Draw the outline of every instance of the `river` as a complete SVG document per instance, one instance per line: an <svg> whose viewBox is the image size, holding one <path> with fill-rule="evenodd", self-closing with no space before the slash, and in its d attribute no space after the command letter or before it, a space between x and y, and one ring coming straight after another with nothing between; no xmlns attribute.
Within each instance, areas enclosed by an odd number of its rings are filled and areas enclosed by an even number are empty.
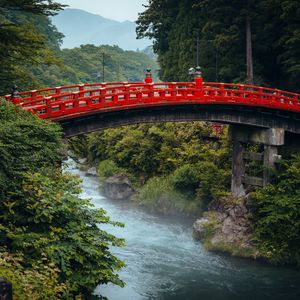
<svg viewBox="0 0 300 300"><path fill-rule="evenodd" d="M126 266L120 272L120 277L127 283L123 289L111 284L104 286L98 286L94 294L101 294L112 300L210 300L240 299L245 300L275 299L286 300L300 299L300 272L295 270L283 268L277 268L250 260L240 259L208 252L203 249L200 243L193 240L191 228L193 220L183 220L153 215L148 213L128 202L117 202L107 199L101 195L97 178L88 176L83 172L71 166L70 171L81 176L83 183L83 197L91 198L94 205L105 209L112 220L123 222L126 226L122 228L105 225L104 229L126 240L126 248L112 248L112 252L126 262Z"/></svg>

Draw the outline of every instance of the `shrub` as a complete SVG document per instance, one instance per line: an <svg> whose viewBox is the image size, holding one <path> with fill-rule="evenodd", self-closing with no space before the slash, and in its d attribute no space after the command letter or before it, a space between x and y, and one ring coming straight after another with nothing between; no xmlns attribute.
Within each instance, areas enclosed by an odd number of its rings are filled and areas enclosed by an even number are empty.
<svg viewBox="0 0 300 300"><path fill-rule="evenodd" d="M182 166L175 170L175 171L171 177L171 182L172 184L178 191L188 193L192 195L194 195L198 186L199 186L199 180L197 174L197 172L194 167L188 164Z"/></svg>
<svg viewBox="0 0 300 300"><path fill-rule="evenodd" d="M98 174L101 179L105 179L109 177L114 175L115 174L119 171L120 171L120 167L119 169L116 164L111 160L107 159L108 160L104 160L99 163L97 169Z"/></svg>
<svg viewBox="0 0 300 300"><path fill-rule="evenodd" d="M2 249L0 252L0 275L12 283L13 289L13 298L16 300L25 300L29 299L34 300L58 300L64 298L69 298L67 294L67 285L59 282L59 269L44 256L42 257L40 261L28 268L24 268L24 258L20 255L13 255L8 253L6 249Z"/></svg>
<svg viewBox="0 0 300 300"><path fill-rule="evenodd" d="M260 252L272 262L276 264L295 264L300 266L300 154L292 156L291 160L284 160L280 162L278 171L275 178L274 184L268 186L264 189L260 189L255 192L252 198L252 207L254 234L255 240Z"/></svg>
<svg viewBox="0 0 300 300"><path fill-rule="evenodd" d="M68 282L68 290L74 294L81 293L87 294L93 291L96 285L111 282L121 286L124 284L117 275L117 271L123 266L123 262L110 253L109 249L110 245L121 246L124 242L100 229L99 224L108 223L115 225L122 225L111 221L103 209L93 209L89 200L80 198L80 181L77 177L61 172L60 163L62 159L61 151L62 145L60 127L56 124L41 120L32 114L21 110L17 107L5 102L1 102L0 109L0 241L0 248L5 246L10 254L20 253L23 259L18 262L24 270L24 276L31 270L40 265L43 254L48 259L49 263L55 263L53 269L59 269L58 280L59 284ZM39 285L38 278L36 284Z"/></svg>

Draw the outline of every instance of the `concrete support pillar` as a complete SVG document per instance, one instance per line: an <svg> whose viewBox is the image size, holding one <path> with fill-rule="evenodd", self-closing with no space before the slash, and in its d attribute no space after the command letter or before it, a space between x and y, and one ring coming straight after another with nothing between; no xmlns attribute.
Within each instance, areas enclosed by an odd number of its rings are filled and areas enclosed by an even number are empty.
<svg viewBox="0 0 300 300"><path fill-rule="evenodd" d="M243 179L245 175L245 163L243 158L245 149L244 145L235 138L233 138L233 142L232 161L232 171L231 186L231 190L232 194L239 196L241 196L245 195L245 191L243 183Z"/></svg>
<svg viewBox="0 0 300 300"><path fill-rule="evenodd" d="M276 146L264 145L264 157L263 164L264 168L263 175L263 187L265 187L270 183L272 179L272 175L273 171L275 168L275 163L278 157L278 147Z"/></svg>
<svg viewBox="0 0 300 300"><path fill-rule="evenodd" d="M281 157L278 154L278 147L284 145L284 130L280 128L259 128L247 126L239 126L231 126L231 138L233 142L232 161L232 169L231 192L237 196L241 196L245 195L245 185L256 186L267 186L271 182L273 170L274 170L276 161ZM263 178L253 177L246 176L245 163L246 159L255 160L263 160L263 165L264 169L263 174ZM245 151L245 143L252 143L264 145L264 153L249 153Z"/></svg>

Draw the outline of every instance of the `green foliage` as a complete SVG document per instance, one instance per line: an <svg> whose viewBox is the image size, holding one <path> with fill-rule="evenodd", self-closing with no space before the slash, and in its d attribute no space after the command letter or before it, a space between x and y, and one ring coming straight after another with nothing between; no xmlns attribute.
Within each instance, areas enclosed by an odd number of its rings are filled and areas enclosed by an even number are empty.
<svg viewBox="0 0 300 300"><path fill-rule="evenodd" d="M220 168L214 161L208 160L210 161L200 161L196 166L198 174L198 179L200 183L199 187L197 190L197 197L203 201L204 209L208 205L211 200L218 199L226 195L229 193L230 188L231 168L226 164L227 168Z"/></svg>
<svg viewBox="0 0 300 300"><path fill-rule="evenodd" d="M175 170L171 179L172 184L175 188L176 189L180 191L189 191L192 193L194 193L199 184L197 173L193 166L187 164L182 166Z"/></svg>
<svg viewBox="0 0 300 300"><path fill-rule="evenodd" d="M56 165L60 160L62 147L60 143L61 135L61 131L58 125L43 121L34 116L33 114L27 113L18 108L4 101L0 101L0 158L0 195L2 199L7 196L7 191L11 189L16 190L20 183L15 180L16 176L21 179L26 170L30 169L34 172L39 170L47 165Z"/></svg>
<svg viewBox="0 0 300 300"><path fill-rule="evenodd" d="M153 50L157 53L161 69L160 76L162 80L188 80L187 70L196 63L196 40L199 35L199 63L202 68L205 81L240 82L246 82L246 19L250 20L252 36L254 73L254 79L256 83L283 89L298 91L300 84L299 80L300 36L299 30L300 8L300 2L293 0L282 1L276 0L242 1L234 0L230 1L224 0L211 1L207 0L150 0L146 10L139 15L137 31L138 37L151 37L154 42Z"/></svg>
<svg viewBox="0 0 300 300"><path fill-rule="evenodd" d="M118 47L105 45L100 46L88 45L81 45L80 47L72 49L63 49L58 54L59 59L62 61L62 65L54 65L49 68L41 66L35 71L35 75L42 84L46 86L59 86L78 83L98 82L103 80L107 82L112 81L143 81L145 68L149 67L153 70L153 74L155 77L155 71L158 67L154 60L150 59L146 54L132 51L125 51ZM103 77L103 52L104 54L104 80Z"/></svg>
<svg viewBox="0 0 300 300"><path fill-rule="evenodd" d="M199 210L196 203L192 201L187 202L184 196L179 192L174 189L171 183L169 178L157 177L152 177L139 191L139 193L137 201L152 211L170 215L171 214L198 214Z"/></svg>
<svg viewBox="0 0 300 300"><path fill-rule="evenodd" d="M57 11L62 9L65 5L55 2L52 0L1 0L1 9L4 11L8 10L19 11L23 11L32 13L36 14L49 15L54 15Z"/></svg>
<svg viewBox="0 0 300 300"><path fill-rule="evenodd" d="M0 14L0 62L1 66L0 83L0 95L9 93L13 84L18 84L20 89L28 89L38 85L38 80L35 78L33 70L40 64L47 66L58 62L54 57L53 50L58 48L58 44L61 36L51 24L47 16L53 14L58 10L61 9L61 5L51 1L39 1L27 0L25 1L17 0L11 1L1 1ZM52 44L50 47L50 41Z"/></svg>
<svg viewBox="0 0 300 300"><path fill-rule="evenodd" d="M281 161L274 184L268 186L264 189L260 189L254 195L252 201L253 206L252 210L255 241L262 254L275 264L295 264L300 266L300 154L295 154L291 159Z"/></svg>
<svg viewBox="0 0 300 300"><path fill-rule="evenodd" d="M59 282L59 270L54 263L49 262L45 256L40 261L28 268L23 267L26 265L23 257L19 255L12 255L4 249L0 251L0 275L12 283L13 289L13 299L18 300L25 300L29 299L36 300L42 300L46 299L51 300L59 300L65 298L69 298L67 294L68 286Z"/></svg>
<svg viewBox="0 0 300 300"><path fill-rule="evenodd" d="M102 180L114 175L115 174L119 172L120 170L112 160L104 160L100 162L97 168L98 170L98 174L99 176Z"/></svg>
<svg viewBox="0 0 300 300"><path fill-rule="evenodd" d="M109 282L124 286L116 273L124 264L108 251L110 245L119 246L123 245L123 240L118 239L102 230L100 224L122 225L110 220L102 209L93 209L89 200L81 199L79 195L81 191L79 179L67 173L62 173L59 167L62 159L61 151L62 147L61 132L58 125L41 120L32 114L20 110L16 107L3 101L0 106L0 193L1 197L0 206L0 246L6 246L10 254L21 253L22 257L21 266L26 270L34 269L40 263L43 256L49 261L49 266L55 264L54 270L59 269L58 276L58 287L63 283L68 283L68 292L75 294L80 292L84 294L91 293L97 284L105 284ZM39 280L35 283L39 286Z"/></svg>
<svg viewBox="0 0 300 300"><path fill-rule="evenodd" d="M227 131L225 127L223 135L216 140L214 129L208 123L196 122L192 123L165 123L129 126L116 129L110 129L88 135L83 138L77 138L72 140L72 149L80 156L84 156L87 148L89 164L94 164L98 166L98 173L103 177L111 176L114 171L129 174L134 184L138 186L146 184L141 190L137 198L139 202L159 211L170 209L170 212L175 212L198 213L206 209L210 201L224 195L229 191L231 166L229 156L230 148L227 141Z"/></svg>
<svg viewBox="0 0 300 300"><path fill-rule="evenodd" d="M100 81L143 81L145 68L150 66L156 79L157 63L147 55L141 52L125 51L116 46L103 45L98 47L93 45L83 45L78 48L60 50L60 46L63 36L52 24L48 16L55 13L64 6L51 1L14 0L1 2L0 13L0 62L2 67L0 77L0 95L11 93L12 85L17 84L20 91L40 88L46 86L57 86ZM105 78L103 78L103 54L104 56L104 68Z"/></svg>

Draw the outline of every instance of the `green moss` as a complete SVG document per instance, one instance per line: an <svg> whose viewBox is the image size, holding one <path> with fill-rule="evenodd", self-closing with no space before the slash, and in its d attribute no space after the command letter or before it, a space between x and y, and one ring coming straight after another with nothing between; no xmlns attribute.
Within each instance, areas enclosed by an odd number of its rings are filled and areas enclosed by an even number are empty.
<svg viewBox="0 0 300 300"><path fill-rule="evenodd" d="M204 241L203 245L206 250L211 251L220 252L229 254L233 256L248 258L252 258L256 259L256 258L260 257L260 255L258 251L255 247L249 246L246 247L242 246L242 241L240 242L233 242L229 243L224 241L225 240L221 240L216 243L212 243L212 239L208 238Z"/></svg>

